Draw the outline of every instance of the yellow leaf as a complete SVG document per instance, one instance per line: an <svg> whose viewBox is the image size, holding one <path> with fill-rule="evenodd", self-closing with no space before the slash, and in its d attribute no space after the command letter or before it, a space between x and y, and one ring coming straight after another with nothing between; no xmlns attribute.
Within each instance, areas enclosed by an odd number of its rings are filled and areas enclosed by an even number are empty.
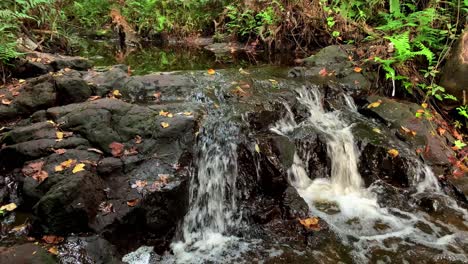
<svg viewBox="0 0 468 264"><path fill-rule="evenodd" d="M5 205L4 205L0 207L0 211L6 210L7 211L12 211L16 209L17 207L18 206L14 203L10 203Z"/></svg>
<svg viewBox="0 0 468 264"><path fill-rule="evenodd" d="M21 84L25 82L25 80L24 79L20 79L19 82L19 84Z"/></svg>
<svg viewBox="0 0 468 264"><path fill-rule="evenodd" d="M428 104L426 103L422 103L421 105L425 110L428 106Z"/></svg>
<svg viewBox="0 0 468 264"><path fill-rule="evenodd" d="M72 173L76 173L84 170L85 165L84 163L80 163L78 164L73 168Z"/></svg>
<svg viewBox="0 0 468 264"><path fill-rule="evenodd" d="M170 126L170 124L166 122L161 122L161 127L166 128Z"/></svg>
<svg viewBox="0 0 468 264"><path fill-rule="evenodd" d="M247 75L251 74L250 73L246 71L242 68L240 68L239 71L239 73Z"/></svg>
<svg viewBox="0 0 468 264"><path fill-rule="evenodd" d="M207 72L209 75L213 75L217 72L213 69L208 69Z"/></svg>
<svg viewBox="0 0 468 264"><path fill-rule="evenodd" d="M260 153L260 149L258 144L255 144L255 151L258 153Z"/></svg>
<svg viewBox="0 0 468 264"><path fill-rule="evenodd" d="M377 101L372 103L367 106L367 108L374 108L379 107L382 102L383 101L379 100Z"/></svg>
<svg viewBox="0 0 468 264"><path fill-rule="evenodd" d="M160 110L159 115L161 116L165 116L166 118L169 114L169 112L165 112L164 110Z"/></svg>
<svg viewBox="0 0 468 264"><path fill-rule="evenodd" d="M57 139L62 140L64 136L63 132L57 131L56 134Z"/></svg>
<svg viewBox="0 0 468 264"><path fill-rule="evenodd" d="M56 125L54 121L50 120L47 120L47 123L49 123L53 125Z"/></svg>
<svg viewBox="0 0 468 264"><path fill-rule="evenodd" d="M122 96L122 95L119 90L115 90L111 93L116 97L118 97Z"/></svg>
<svg viewBox="0 0 468 264"><path fill-rule="evenodd" d="M312 217L304 219L299 219L299 221L302 225L308 229L317 230L321 229L320 228L319 223L319 219L316 217Z"/></svg>
<svg viewBox="0 0 468 264"><path fill-rule="evenodd" d="M69 159L65 161L61 163L60 162L60 166L62 166L64 168L68 168L72 166L72 165L76 163L76 160Z"/></svg>
<svg viewBox="0 0 468 264"><path fill-rule="evenodd" d="M373 128L372 131L376 133L381 134L381 130L377 128Z"/></svg>
<svg viewBox="0 0 468 264"><path fill-rule="evenodd" d="M187 116L191 116L192 114L192 112L184 112L183 115Z"/></svg>
<svg viewBox="0 0 468 264"><path fill-rule="evenodd" d="M173 116L172 112L171 114L170 112L167 116L167 117L172 118Z"/></svg>
<svg viewBox="0 0 468 264"><path fill-rule="evenodd" d="M55 172L58 172L63 171L64 168L60 165L56 165L58 166L55 166Z"/></svg>
<svg viewBox="0 0 468 264"><path fill-rule="evenodd" d="M56 246L52 246L54 247L49 248L48 252L54 255L58 255L59 252L57 247Z"/></svg>
<svg viewBox="0 0 468 264"><path fill-rule="evenodd" d="M279 82L273 79L269 79L269 80L273 85L277 85L278 83Z"/></svg>
<svg viewBox="0 0 468 264"><path fill-rule="evenodd" d="M398 150L394 149L390 149L389 151L388 149L388 154L392 156L394 158L398 156L399 154Z"/></svg>
<svg viewBox="0 0 468 264"><path fill-rule="evenodd" d="M362 70L363 69L359 67L355 67L354 70L355 72L360 73Z"/></svg>

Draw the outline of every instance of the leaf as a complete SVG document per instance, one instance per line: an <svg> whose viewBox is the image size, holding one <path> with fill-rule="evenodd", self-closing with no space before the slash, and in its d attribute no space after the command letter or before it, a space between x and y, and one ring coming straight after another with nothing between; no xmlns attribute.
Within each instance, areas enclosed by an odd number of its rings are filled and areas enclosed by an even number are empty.
<svg viewBox="0 0 468 264"><path fill-rule="evenodd" d="M122 143L116 142L112 142L109 146L109 147L111 150L111 154L115 157L119 157L123 155L124 151L124 145Z"/></svg>
<svg viewBox="0 0 468 264"><path fill-rule="evenodd" d="M308 217L310 218L303 219L299 219L300 224L301 224L308 229L317 231L320 230L319 221L320 220L316 217Z"/></svg>
<svg viewBox="0 0 468 264"><path fill-rule="evenodd" d="M171 125L169 123L165 122L161 122L160 126L161 124L161 127L166 128L167 128Z"/></svg>
<svg viewBox="0 0 468 264"><path fill-rule="evenodd" d="M422 103L421 105L423 109L426 109L428 106L428 104L426 103Z"/></svg>
<svg viewBox="0 0 468 264"><path fill-rule="evenodd" d="M48 244L58 244L64 241L64 237L57 236L53 235L44 235L42 238L43 241Z"/></svg>
<svg viewBox="0 0 468 264"><path fill-rule="evenodd" d="M133 207L137 205L139 201L139 199L131 199L133 200L129 200L128 199L127 204L129 207Z"/></svg>
<svg viewBox="0 0 468 264"><path fill-rule="evenodd" d="M38 161L40 162L36 162L30 163L27 165L22 169L22 173L26 176L31 177L40 183L46 179L47 177L48 179L48 174L47 172L42 170L43 164L44 166L44 161Z"/></svg>
<svg viewBox="0 0 468 264"><path fill-rule="evenodd" d="M354 70L355 72L360 73L362 70L363 69L359 67L355 67Z"/></svg>
<svg viewBox="0 0 468 264"><path fill-rule="evenodd" d="M273 85L278 85L278 81L277 81L273 79L268 79L272 84Z"/></svg>
<svg viewBox="0 0 468 264"><path fill-rule="evenodd" d="M366 107L368 108L375 108L380 106L382 102L383 101L379 99L378 101L371 103Z"/></svg>
<svg viewBox="0 0 468 264"><path fill-rule="evenodd" d="M417 135L416 134L416 132L407 128L403 126L401 126L401 131L406 134L413 136Z"/></svg>
<svg viewBox="0 0 468 264"><path fill-rule="evenodd" d="M258 144L255 144L255 151L258 153L260 153L260 149Z"/></svg>
<svg viewBox="0 0 468 264"><path fill-rule="evenodd" d="M16 209L17 207L18 206L14 203L11 203L4 205L0 207L0 211L4 211L4 210L8 211L12 211Z"/></svg>
<svg viewBox="0 0 468 264"><path fill-rule="evenodd" d="M24 83L26 81L23 79L21 79L17 82L20 84Z"/></svg>
<svg viewBox="0 0 468 264"><path fill-rule="evenodd" d="M138 135L136 135L135 138L135 144L141 144L142 142L142 137Z"/></svg>
<svg viewBox="0 0 468 264"><path fill-rule="evenodd" d="M173 114L171 113L170 113L166 116L169 118L173 118Z"/></svg>
<svg viewBox="0 0 468 264"><path fill-rule="evenodd" d="M80 163L76 165L75 166L72 171L73 174L78 173L76 172L84 171L85 164L84 163Z"/></svg>
<svg viewBox="0 0 468 264"><path fill-rule="evenodd" d="M88 98L88 101L94 101L101 98L101 96L92 96Z"/></svg>
<svg viewBox="0 0 468 264"><path fill-rule="evenodd" d="M94 148L88 148L87 151L93 152L103 155L104 153L104 152L98 149Z"/></svg>
<svg viewBox="0 0 468 264"><path fill-rule="evenodd" d="M381 134L381 130L378 128L373 128L372 131L376 133Z"/></svg>
<svg viewBox="0 0 468 264"><path fill-rule="evenodd" d="M63 161L64 162L60 163L60 167L61 165L65 170L65 168L69 168L70 167L76 163L76 160L72 159L67 159L69 160Z"/></svg>
<svg viewBox="0 0 468 264"><path fill-rule="evenodd" d="M169 114L170 113L163 110L160 110L159 115L161 116L165 116L166 118Z"/></svg>
<svg viewBox="0 0 468 264"><path fill-rule="evenodd" d="M66 149L62 149L64 148L60 149L56 149L53 151L57 154L61 155L65 153L66 153Z"/></svg>
<svg viewBox="0 0 468 264"><path fill-rule="evenodd" d="M465 147L467 145L460 140L456 140L454 143L454 146L451 148L454 150L459 150Z"/></svg>
<svg viewBox="0 0 468 264"><path fill-rule="evenodd" d="M9 105L13 102L12 101L7 99L3 99L2 98L1 103L5 105Z"/></svg>
<svg viewBox="0 0 468 264"><path fill-rule="evenodd" d="M394 149L391 149L386 152L393 158L397 157L399 154L398 150Z"/></svg>
<svg viewBox="0 0 468 264"><path fill-rule="evenodd" d="M441 127L439 127L438 126L437 131L440 136L443 136L445 133L446 131L447 130Z"/></svg>
<svg viewBox="0 0 468 264"><path fill-rule="evenodd" d="M213 69L208 69L207 72L209 75L213 75L217 72Z"/></svg>
<svg viewBox="0 0 468 264"><path fill-rule="evenodd" d="M186 116L192 116L192 112L183 112L183 115Z"/></svg>
<svg viewBox="0 0 468 264"><path fill-rule="evenodd" d="M328 73L326 69L327 68L324 68L320 70L319 73L320 75L325 77L326 75L327 77Z"/></svg>
<svg viewBox="0 0 468 264"><path fill-rule="evenodd" d="M129 149L124 151L124 155L127 156L135 155L138 154L138 151L136 147L132 147Z"/></svg>
<svg viewBox="0 0 468 264"><path fill-rule="evenodd" d="M242 68L239 68L239 73L246 75L250 75L250 73L246 71Z"/></svg>
<svg viewBox="0 0 468 264"><path fill-rule="evenodd" d="M58 140L62 140L64 137L64 133L60 131L57 131L56 133L56 137Z"/></svg>
<svg viewBox="0 0 468 264"><path fill-rule="evenodd" d="M113 90L112 95L116 97L121 97L122 95L119 90Z"/></svg>
<svg viewBox="0 0 468 264"><path fill-rule="evenodd" d="M56 167L55 165L55 172L59 172L64 170L64 169L61 165L57 165Z"/></svg>
<svg viewBox="0 0 468 264"><path fill-rule="evenodd" d="M105 201L101 203L100 204L98 210L102 212L104 213L102 214L108 214L115 211L113 209L113 204L111 203L105 202Z"/></svg>
<svg viewBox="0 0 468 264"><path fill-rule="evenodd" d="M59 253L58 248L55 246L54 246L50 248L49 247L48 252L54 255L58 255Z"/></svg>

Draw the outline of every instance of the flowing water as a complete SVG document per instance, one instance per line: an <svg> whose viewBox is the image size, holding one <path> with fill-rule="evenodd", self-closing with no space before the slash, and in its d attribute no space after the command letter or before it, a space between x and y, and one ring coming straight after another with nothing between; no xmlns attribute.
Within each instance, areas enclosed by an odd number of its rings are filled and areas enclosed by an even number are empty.
<svg viewBox="0 0 468 264"><path fill-rule="evenodd" d="M309 206L311 215L324 219L345 244L351 246L353 258L357 263L366 263L378 260L385 262L411 262L411 256L407 256L409 260L405 259L405 253L410 250L425 252L432 255L435 262L440 261L444 262L457 261L464 264L468 261L464 247L468 236L466 225L468 218L466 211L458 207L453 200L442 192L437 180L429 167L425 166L414 160L414 185L416 190L413 194L414 197L427 193L437 196L454 214L463 219L461 223L450 223L430 216L426 213L419 211L407 211L396 208L381 207L377 201L377 195L381 192L385 192L377 182L368 188L364 188L362 179L357 169L359 154L356 148L351 130L352 126L343 121L342 112L337 110L327 112L322 105L323 98L317 87L307 88L298 90L298 101L308 109L308 117L300 123L296 123L293 112L287 106L288 112L286 117L275 125L271 130L282 135L289 135L293 130L308 126L312 126L327 138L327 153L331 161L331 173L330 177L311 179L306 171L305 161L296 152L293 164L289 170L289 180ZM350 100L346 100L349 110L354 113L355 107Z"/></svg>

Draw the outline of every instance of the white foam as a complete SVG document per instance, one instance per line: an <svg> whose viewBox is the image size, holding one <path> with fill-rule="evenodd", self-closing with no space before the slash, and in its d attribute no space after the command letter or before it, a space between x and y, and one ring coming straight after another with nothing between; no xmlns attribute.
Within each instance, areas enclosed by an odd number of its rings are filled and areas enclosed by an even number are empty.
<svg viewBox="0 0 468 264"><path fill-rule="evenodd" d="M153 247L147 246L143 246L134 251L129 253L122 258L122 261L129 264L150 264L151 257L153 252Z"/></svg>

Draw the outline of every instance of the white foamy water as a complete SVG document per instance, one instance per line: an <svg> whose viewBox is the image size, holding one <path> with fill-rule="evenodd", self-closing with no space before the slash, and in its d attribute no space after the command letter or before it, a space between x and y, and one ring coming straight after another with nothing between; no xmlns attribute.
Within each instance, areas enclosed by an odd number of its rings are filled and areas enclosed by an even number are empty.
<svg viewBox="0 0 468 264"><path fill-rule="evenodd" d="M416 192L412 195L423 195L429 192L437 197L461 219L462 231L449 223L433 218L423 211L408 212L395 208L387 208L379 206L377 199L381 186L373 185L368 188L364 188L362 179L357 169L358 156L350 126L342 120L340 111L327 112L322 105L322 97L318 89L314 87L308 90L304 88L298 91L298 101L307 108L309 112L308 118L298 124L294 120L294 116L288 105L288 112L285 118L277 123L271 130L281 135L287 135L292 131L303 126L312 126L325 136L327 143L327 154L331 161L331 173L330 177L311 180L306 170L306 166L300 156L296 152L293 164L289 170L289 181L308 204L312 215L317 216L325 220L344 243L351 246L354 259L358 262L368 263L375 249L386 252L385 254L397 256L416 245L433 251L437 258L454 261L468 262L464 247L468 238L467 225L468 218L466 211L459 207L455 201L442 192L437 180L430 168L415 160L413 175ZM346 101L349 106L352 102L348 97ZM355 106L350 105L350 110L354 112Z"/></svg>

